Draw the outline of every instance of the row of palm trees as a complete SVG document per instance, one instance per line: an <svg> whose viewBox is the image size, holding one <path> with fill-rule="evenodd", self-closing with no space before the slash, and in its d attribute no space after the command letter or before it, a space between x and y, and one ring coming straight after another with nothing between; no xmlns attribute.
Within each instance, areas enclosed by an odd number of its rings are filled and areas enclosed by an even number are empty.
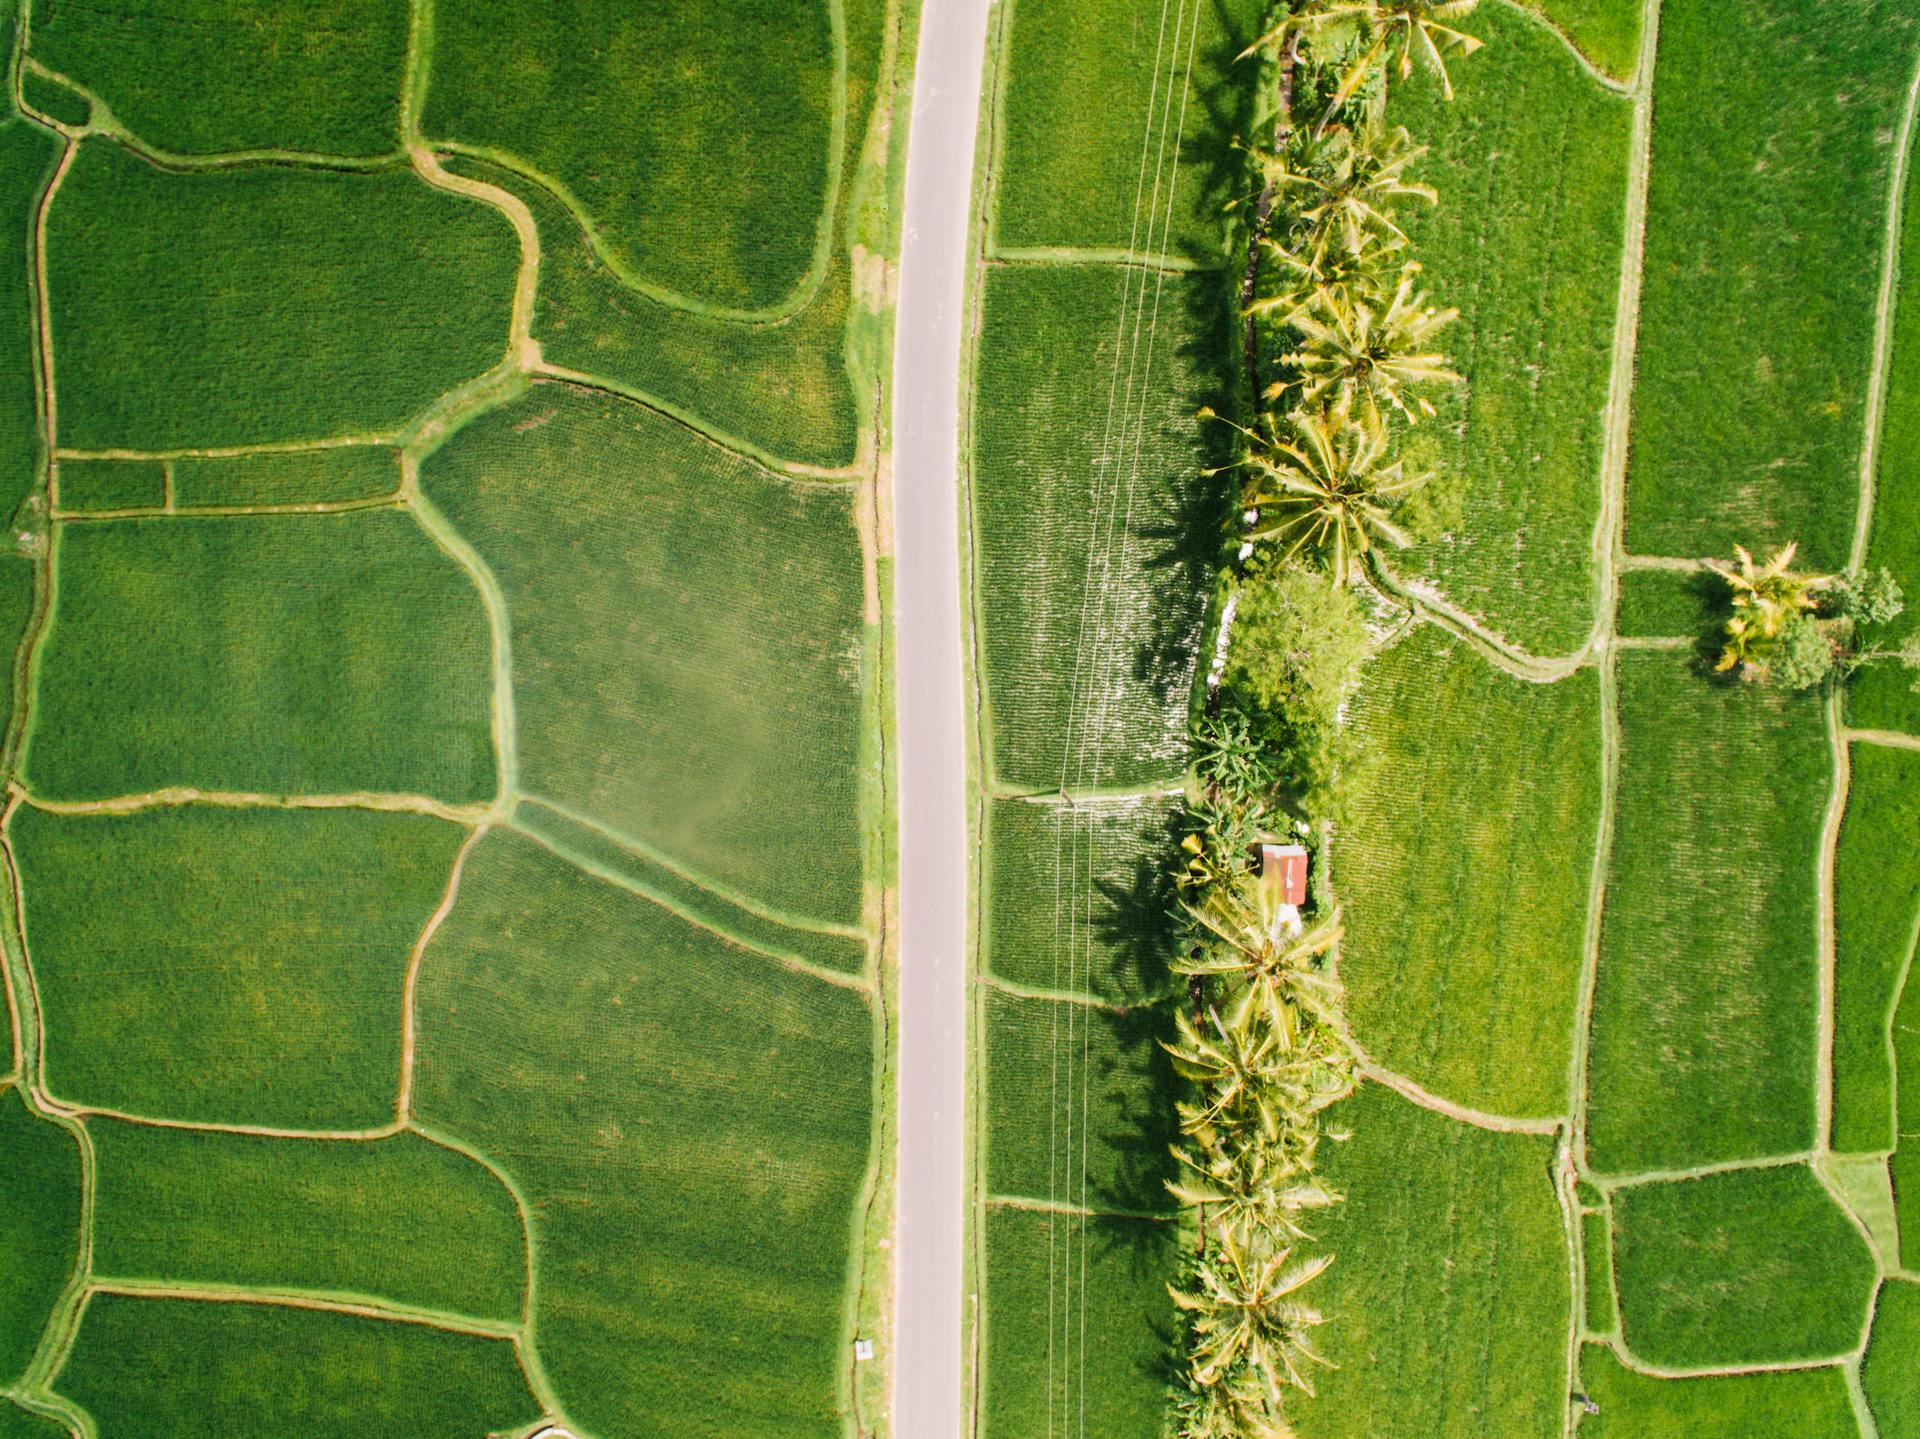
<svg viewBox="0 0 1920 1439"><path fill-rule="evenodd" d="M1480 47L1453 25L1477 0L1282 0L1274 25L1248 49L1274 87L1278 118L1271 144L1246 146L1249 175L1245 353L1256 411L1246 424L1203 410L1235 431L1240 485L1236 539L1243 567L1321 566L1338 587L1375 545L1411 542L1395 511L1427 480L1395 453L1399 434L1435 414L1430 392L1457 381L1435 339L1456 314L1429 302L1401 215L1438 197L1410 174L1426 149L1384 118L1390 87L1424 68L1452 98L1447 59ZM1288 1393L1314 1391L1314 1372L1326 1365L1312 1334L1325 1320L1310 1291L1334 1256L1313 1246L1312 1219L1341 1198L1315 1174L1321 1143L1344 1137L1324 1124L1327 1108L1354 1091L1355 1069L1333 957L1343 932L1337 909L1306 925L1280 910L1280 895L1251 868L1253 841L1303 817L1284 814L1289 783L1260 739L1264 727L1229 697L1197 723L1194 746L1195 801L1181 880L1187 940L1174 968L1189 977L1188 1001L1166 1046L1193 1095L1179 1107L1178 1173L1169 1186L1193 1216L1197 1251L1172 1296L1184 1319L1185 1349L1177 1418L1182 1439L1286 1439Z"/></svg>

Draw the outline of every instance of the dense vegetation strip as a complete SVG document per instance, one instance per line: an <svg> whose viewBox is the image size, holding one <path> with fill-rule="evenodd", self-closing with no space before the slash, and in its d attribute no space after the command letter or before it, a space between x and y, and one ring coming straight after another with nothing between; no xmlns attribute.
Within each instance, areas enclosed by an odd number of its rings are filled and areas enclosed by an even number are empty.
<svg viewBox="0 0 1920 1439"><path fill-rule="evenodd" d="M1354 728L1341 722L1371 640L1350 581L1377 545L1404 547L1431 517L1427 474L1403 452L1406 432L1438 413L1429 392L1457 380L1435 342L1455 313L1428 303L1403 217L1439 197L1413 174L1426 149L1389 117L1388 95L1420 69L1451 99L1447 59L1481 44L1452 26L1476 0L1287 0L1242 58L1260 56L1260 111L1273 119L1271 138L1247 147L1241 349L1252 413L1233 428L1238 454L1219 472L1240 474L1235 560L1223 582L1222 642L1193 735L1194 806L1181 883L1191 932L1173 967L1190 978L1169 1053L1196 1093L1180 1104L1179 1173L1169 1186L1191 1212L1198 1250L1173 1296L1184 1318L1185 1360L1178 1421L1184 1439L1268 1439L1288 1433L1288 1390L1314 1392L1314 1371L1327 1363L1310 1339L1326 1316L1309 1301L1333 1254L1313 1241L1317 1216L1341 1197L1315 1174L1325 1111L1354 1091L1355 1061L1331 956L1342 935L1339 913L1300 903L1306 839L1344 810L1364 767Z"/></svg>

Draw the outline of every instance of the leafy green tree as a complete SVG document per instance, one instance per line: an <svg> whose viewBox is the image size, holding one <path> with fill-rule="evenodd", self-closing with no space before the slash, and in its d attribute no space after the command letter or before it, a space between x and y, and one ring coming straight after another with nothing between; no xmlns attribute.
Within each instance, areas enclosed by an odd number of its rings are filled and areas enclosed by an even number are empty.
<svg viewBox="0 0 1920 1439"><path fill-rule="evenodd" d="M1803 691L1820 687L1834 674L1840 654L1835 627L1821 622L1804 613L1792 615L1784 624L1766 667L1767 676L1791 690Z"/></svg>
<svg viewBox="0 0 1920 1439"><path fill-rule="evenodd" d="M1889 623L1904 611L1903 591L1890 571L1884 566L1862 575L1841 577L1831 585L1832 604L1837 613L1857 625Z"/></svg>

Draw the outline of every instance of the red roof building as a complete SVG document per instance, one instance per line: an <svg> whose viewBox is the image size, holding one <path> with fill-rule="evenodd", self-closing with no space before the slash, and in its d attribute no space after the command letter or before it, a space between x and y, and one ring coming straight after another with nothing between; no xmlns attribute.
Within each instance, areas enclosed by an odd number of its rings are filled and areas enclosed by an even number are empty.
<svg viewBox="0 0 1920 1439"><path fill-rule="evenodd" d="M1259 875L1277 903L1297 909L1307 900L1308 853L1303 845L1263 841L1259 848Z"/></svg>

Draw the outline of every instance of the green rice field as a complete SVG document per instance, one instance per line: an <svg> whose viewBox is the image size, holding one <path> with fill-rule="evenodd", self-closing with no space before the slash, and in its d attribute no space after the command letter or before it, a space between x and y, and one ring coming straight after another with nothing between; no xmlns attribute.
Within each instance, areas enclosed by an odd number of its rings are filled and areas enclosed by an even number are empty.
<svg viewBox="0 0 1920 1439"><path fill-rule="evenodd" d="M517 1439L558 1426L582 1438L872 1435L884 1422L885 1366L856 1367L852 1335L889 1333L894 1037L891 919L890 510L881 493L913 0L653 6L169 0L25 0L0 8L10 61L0 122L0 410L0 629L13 657L0 703L6 1068L0 1074L0 1436L10 1439L417 1435Z"/></svg>
<svg viewBox="0 0 1920 1439"><path fill-rule="evenodd" d="M1913 1439L1920 1434L1920 1393L1912 1383L1916 1364L1920 1364L1920 1283L1910 1280L1889 1281L1882 1289L1878 1299L1872 1335L1862 1370L1862 1385L1883 1439Z"/></svg>
<svg viewBox="0 0 1920 1439"><path fill-rule="evenodd" d="M1584 1390L1597 1406L1597 1412L1581 1419L1580 1434L1608 1439L1645 1439L1657 1435L1684 1436L1688 1439L1745 1439L1758 1434L1790 1434L1802 1439L1852 1439L1859 1433L1842 1372L1837 1367L1674 1380L1650 1377L1623 1366L1611 1350L1590 1344L1582 1350L1580 1372Z"/></svg>

